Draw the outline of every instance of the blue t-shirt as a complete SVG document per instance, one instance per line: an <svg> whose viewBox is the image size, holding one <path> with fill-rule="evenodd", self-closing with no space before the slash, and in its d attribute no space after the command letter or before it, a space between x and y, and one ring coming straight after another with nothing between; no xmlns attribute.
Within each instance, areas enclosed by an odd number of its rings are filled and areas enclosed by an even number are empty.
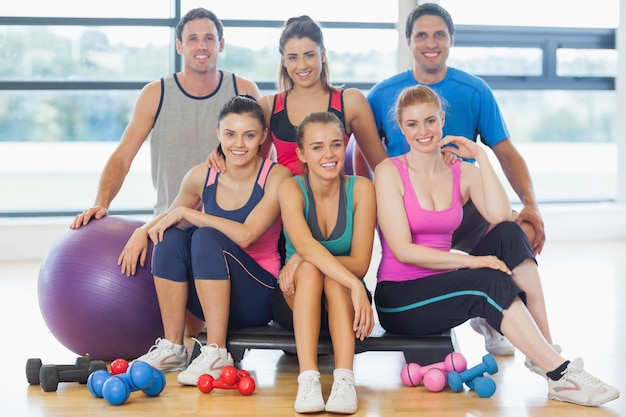
<svg viewBox="0 0 626 417"><path fill-rule="evenodd" d="M451 135L461 136L476 141L479 134L482 142L491 147L503 140L509 138L508 130L492 91L484 80L468 73L454 68L448 68L448 72L443 80L435 84L429 85L441 98L445 114L445 122L442 135ZM398 96L403 89L419 84L412 75L412 69L393 76L376 84L370 91L367 97L372 110L379 133L383 139L389 156L397 156L408 152L409 146L401 132L396 121L395 112L395 105Z"/></svg>

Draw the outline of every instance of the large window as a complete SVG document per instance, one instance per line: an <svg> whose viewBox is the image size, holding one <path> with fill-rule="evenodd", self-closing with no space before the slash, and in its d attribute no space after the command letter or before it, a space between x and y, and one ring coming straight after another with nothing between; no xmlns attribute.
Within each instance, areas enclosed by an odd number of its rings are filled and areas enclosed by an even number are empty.
<svg viewBox="0 0 626 417"><path fill-rule="evenodd" d="M148 82L180 69L180 59L175 52L173 29L179 16L198 5L212 9L225 23L226 48L220 59L220 67L256 81L264 92L274 91L279 62L278 37L283 20L306 13L323 24L333 83L361 88L365 93L376 82L397 72L398 48L407 48L402 42L398 46L398 7L394 2L345 1L276 1L276 7L258 9L258 1L210 2L195 0L154 0L149 5L121 0L96 3L77 0L58 0L52 3L27 1L3 3L0 19L0 187L4 192L0 204L0 213L73 213L92 204L100 172L126 126L140 88ZM494 88L514 141L527 160L533 175L536 193L541 201L602 200L615 198L617 164L614 137L616 56L614 33L617 23L619 0L596 0L594 8L571 8L568 1L501 2L494 0L441 0L441 4L450 11L459 29L449 64L482 76ZM147 149L142 149L112 209L149 211L154 200ZM404 17L400 18L400 34L404 29Z"/></svg>
<svg viewBox="0 0 626 417"><path fill-rule="evenodd" d="M449 63L481 76L494 88L514 142L527 161L533 178L537 198L543 202L611 200L617 197L617 147L615 138L617 55L614 29L618 27L620 2L616 0L598 0L586 6L565 1L528 0L511 2L492 0L440 0L440 4L450 12L459 28ZM515 193L509 188L509 194L513 197Z"/></svg>

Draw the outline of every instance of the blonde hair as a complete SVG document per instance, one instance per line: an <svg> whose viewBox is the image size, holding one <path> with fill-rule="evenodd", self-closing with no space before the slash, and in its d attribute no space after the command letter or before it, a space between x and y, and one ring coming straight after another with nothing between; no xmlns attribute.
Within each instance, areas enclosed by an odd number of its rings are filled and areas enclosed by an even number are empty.
<svg viewBox="0 0 626 417"><path fill-rule="evenodd" d="M395 117L398 122L400 122L402 112L408 107L418 104L431 103L436 105L441 112L443 112L442 101L438 95L429 87L424 85L416 85L418 86L409 87L403 90L398 97L395 106Z"/></svg>

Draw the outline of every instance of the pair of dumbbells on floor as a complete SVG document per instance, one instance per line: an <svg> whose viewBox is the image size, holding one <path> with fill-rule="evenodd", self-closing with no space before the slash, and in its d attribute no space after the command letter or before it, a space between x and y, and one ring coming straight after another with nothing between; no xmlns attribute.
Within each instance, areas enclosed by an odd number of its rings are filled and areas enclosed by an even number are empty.
<svg viewBox="0 0 626 417"><path fill-rule="evenodd" d="M157 396L164 390L166 383L165 376L163 372L154 368L147 363L142 361L136 361L129 365L124 359L117 359L111 363L111 373L105 370L100 370L96 371L89 376L87 382L87 386L91 394L97 398L103 398L113 405L120 405L126 402L129 398L131 393L137 391L143 391L146 395L152 397Z"/></svg>
<svg viewBox="0 0 626 417"><path fill-rule="evenodd" d="M198 378L197 385L198 389L204 393L209 393L214 389L238 390L242 395L247 396L252 394L256 388L256 383L247 370L239 370L232 366L224 366L220 372L219 379L215 379L212 375L207 374L203 374Z"/></svg>
<svg viewBox="0 0 626 417"><path fill-rule="evenodd" d="M82 356L77 358L74 364L65 365L43 364L41 359L37 358L31 358L26 361L26 377L29 384L34 385L40 385L44 392L51 392L56 391L60 382L77 382L83 384L87 383L88 378L90 374L98 370L107 370L106 362L99 360L93 360L87 356Z"/></svg>
<svg viewBox="0 0 626 417"><path fill-rule="evenodd" d="M481 363L467 370L467 362L464 356L457 352L452 352L441 362L425 366L421 366L415 363L409 363L404 366L401 371L401 378L404 384L408 386L417 386L423 383L426 389L432 392L439 392L443 390L447 382L453 392L459 392L463 390L463 384L467 385L470 389L475 391L480 397L485 398L490 397L495 393L496 387L495 381L484 374L494 375L498 370L498 367L494 357L489 354L484 356Z"/></svg>

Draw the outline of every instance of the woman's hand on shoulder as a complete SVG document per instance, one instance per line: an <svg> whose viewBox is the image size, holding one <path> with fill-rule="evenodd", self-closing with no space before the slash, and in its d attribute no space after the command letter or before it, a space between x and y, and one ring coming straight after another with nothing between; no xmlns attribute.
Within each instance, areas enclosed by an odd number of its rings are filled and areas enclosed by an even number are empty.
<svg viewBox="0 0 626 417"><path fill-rule="evenodd" d="M224 173L226 170L225 158L216 148L209 154L206 161L206 165L208 168L212 168L216 170L220 173Z"/></svg>

